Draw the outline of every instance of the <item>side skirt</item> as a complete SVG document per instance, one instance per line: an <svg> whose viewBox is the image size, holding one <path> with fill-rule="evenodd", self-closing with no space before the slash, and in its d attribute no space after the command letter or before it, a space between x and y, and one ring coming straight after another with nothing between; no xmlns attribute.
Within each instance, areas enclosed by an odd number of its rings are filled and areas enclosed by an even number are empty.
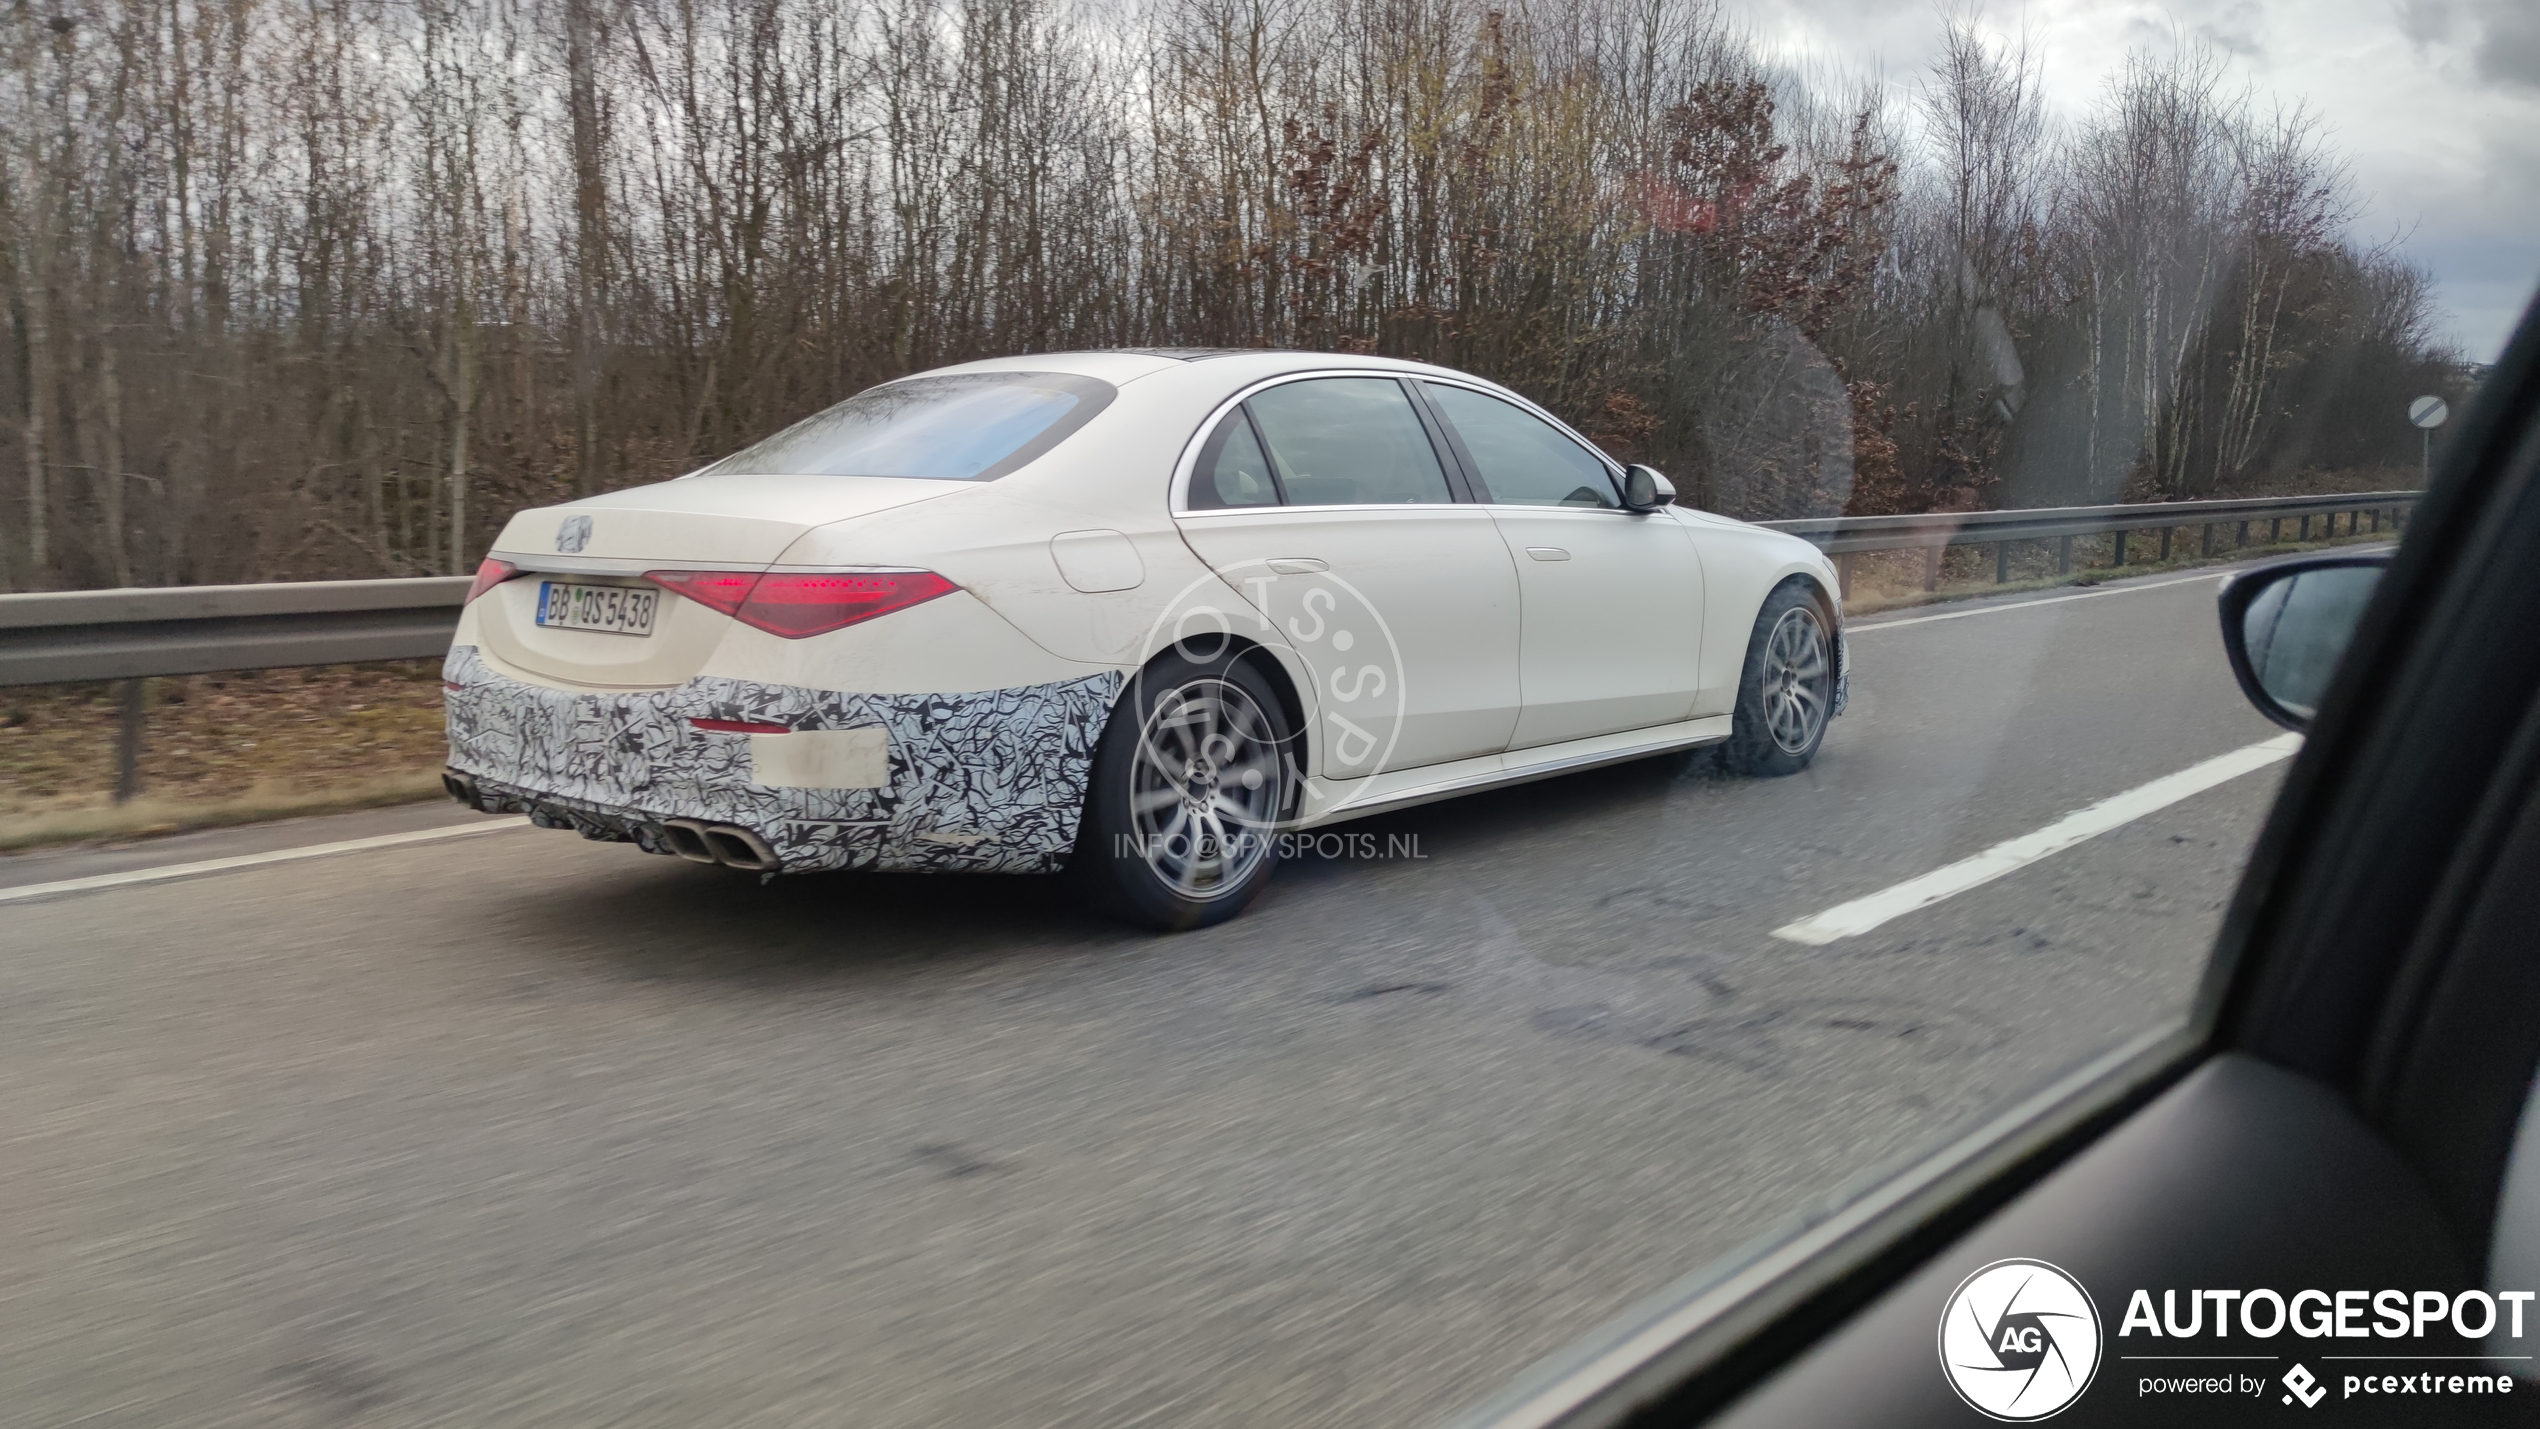
<svg viewBox="0 0 2540 1429"><path fill-rule="evenodd" d="M1723 715L1375 775L1361 780L1308 778L1303 813L1289 827L1301 830L1473 793L1726 741L1732 734L1733 715Z"/></svg>

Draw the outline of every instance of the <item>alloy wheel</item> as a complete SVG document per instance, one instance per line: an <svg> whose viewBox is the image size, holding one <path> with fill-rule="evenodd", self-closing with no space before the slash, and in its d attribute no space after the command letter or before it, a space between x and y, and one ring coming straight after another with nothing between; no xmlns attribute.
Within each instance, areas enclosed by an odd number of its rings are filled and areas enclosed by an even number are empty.
<svg viewBox="0 0 2540 1429"><path fill-rule="evenodd" d="M1130 811L1139 854L1159 879L1181 897L1204 901L1238 889L1269 854L1282 804L1281 752L1271 717L1247 691L1224 679L1193 680L1167 693L1157 704L1141 732L1131 774Z"/></svg>
<svg viewBox="0 0 2540 1429"><path fill-rule="evenodd" d="M1831 672L1826 633L1814 610L1801 605L1786 611L1775 625L1766 644L1762 685L1763 707L1767 726L1777 746L1786 754L1801 755L1809 751L1825 726L1830 706Z"/></svg>

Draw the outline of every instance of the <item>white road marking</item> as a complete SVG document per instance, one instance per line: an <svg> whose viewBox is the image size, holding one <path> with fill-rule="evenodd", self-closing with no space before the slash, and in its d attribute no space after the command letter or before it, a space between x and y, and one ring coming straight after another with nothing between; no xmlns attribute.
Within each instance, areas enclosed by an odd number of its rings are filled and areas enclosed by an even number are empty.
<svg viewBox="0 0 2540 1429"><path fill-rule="evenodd" d="M2219 576L2210 573L2165 580L2098 589L2040 599L1867 624L1847 624L1845 633L1849 635L1996 613L2022 611L2064 602L2158 589L2202 581L2218 584L2230 574Z"/></svg>
<svg viewBox="0 0 2540 1429"><path fill-rule="evenodd" d="M1866 932L1894 918L1952 897L2210 788L2284 760L2300 748L2302 736L2290 733L2216 757L2086 807L2040 829L2004 842L1958 862L1773 930L1772 937L1819 946Z"/></svg>
<svg viewBox="0 0 2540 1429"><path fill-rule="evenodd" d="M529 827L527 819L517 817L486 824L475 824L377 836L43 883L0 889L0 904L58 895L189 878L231 870L476 835L509 831Z"/></svg>

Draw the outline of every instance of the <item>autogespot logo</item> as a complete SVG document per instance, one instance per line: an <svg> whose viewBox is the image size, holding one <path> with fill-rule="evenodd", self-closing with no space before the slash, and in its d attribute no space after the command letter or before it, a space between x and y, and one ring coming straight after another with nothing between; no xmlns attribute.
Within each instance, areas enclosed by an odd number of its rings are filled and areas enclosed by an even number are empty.
<svg viewBox="0 0 2540 1429"><path fill-rule="evenodd" d="M2074 1403L2090 1384L2101 1357L2101 1327L2094 1305L2080 1283L2059 1268L2040 1260L2008 1259L1987 1264L1963 1280L1945 1305L1939 1332L1939 1354L1946 1377L1965 1403L1997 1421L2029 1421L2047 1418Z"/></svg>

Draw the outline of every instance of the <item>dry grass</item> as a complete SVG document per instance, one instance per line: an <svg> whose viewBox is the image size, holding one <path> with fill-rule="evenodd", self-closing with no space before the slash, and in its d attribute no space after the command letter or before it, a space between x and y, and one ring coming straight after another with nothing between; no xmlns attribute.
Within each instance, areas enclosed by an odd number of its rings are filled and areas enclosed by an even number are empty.
<svg viewBox="0 0 2540 1429"><path fill-rule="evenodd" d="M112 803L119 708L116 686L101 684L0 690L0 849L175 831L322 811L411 801L436 795L445 749L437 662L415 661L149 680L148 717L140 767L140 797L122 806Z"/></svg>

